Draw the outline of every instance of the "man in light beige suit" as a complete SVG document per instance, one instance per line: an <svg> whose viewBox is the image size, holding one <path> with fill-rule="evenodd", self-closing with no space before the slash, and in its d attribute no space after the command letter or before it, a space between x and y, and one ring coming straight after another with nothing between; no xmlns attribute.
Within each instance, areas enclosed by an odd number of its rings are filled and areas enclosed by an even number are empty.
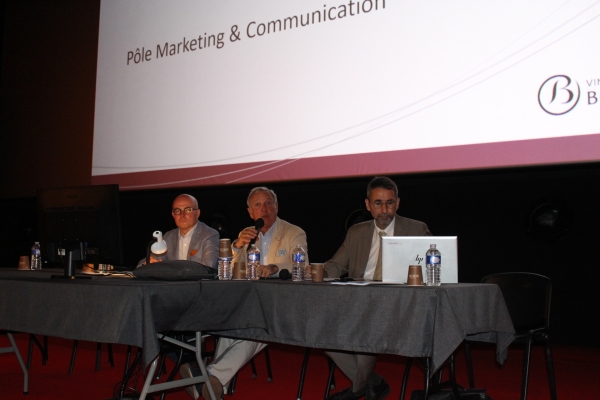
<svg viewBox="0 0 600 400"><path fill-rule="evenodd" d="M236 240L232 243L233 253L233 262L246 261L246 249L251 240L255 238L255 243L261 252L261 266L258 274L263 277L275 276L283 269L291 271L291 255L294 248L299 244L307 251L306 233L300 228L277 217L278 209L277 197L274 191L264 187L256 187L250 191L247 202L249 215L254 220L262 218L265 224L258 232L253 226L243 229ZM213 362L206 368L210 376L210 382L217 398L221 398L227 385L240 368L244 365L267 345L259 342L220 337ZM198 399L201 390L204 399L210 399L207 387L201 389L197 386L189 386L186 390L194 400ZM181 367L180 372L183 377L199 376L199 369L193 368L188 363ZM308 253L305 261L308 265Z"/></svg>
<svg viewBox="0 0 600 400"><path fill-rule="evenodd" d="M296 245L300 244L306 252L307 248L306 234L302 229L277 217L278 205L276 194L271 190L265 187L256 187L250 191L247 203L250 216L255 221L260 218L265 222L259 233L254 227L248 227L241 231L237 240L233 241L234 262L246 260L246 248L252 239L256 239L255 245L261 252L261 267L259 271L260 276L265 277L278 274L283 269L292 270L291 259L291 254ZM308 264L308 255L305 263Z"/></svg>

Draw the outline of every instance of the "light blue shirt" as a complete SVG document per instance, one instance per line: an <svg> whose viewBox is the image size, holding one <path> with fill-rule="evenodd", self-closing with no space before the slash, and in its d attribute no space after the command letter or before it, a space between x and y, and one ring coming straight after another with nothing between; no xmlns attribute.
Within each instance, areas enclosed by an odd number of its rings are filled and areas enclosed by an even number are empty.
<svg viewBox="0 0 600 400"><path fill-rule="evenodd" d="M274 228L277 224L277 219L275 222L267 232L266 235L259 231L260 248L259 250L261 254L261 265L268 265L268 257L271 241L272 235L274 231ZM234 252L238 253L237 252L241 250L234 247L232 247Z"/></svg>
<svg viewBox="0 0 600 400"><path fill-rule="evenodd" d="M265 234L259 231L260 243L261 261L261 265L268 265L268 256L271 243L272 234L277 223L277 219L275 222Z"/></svg>

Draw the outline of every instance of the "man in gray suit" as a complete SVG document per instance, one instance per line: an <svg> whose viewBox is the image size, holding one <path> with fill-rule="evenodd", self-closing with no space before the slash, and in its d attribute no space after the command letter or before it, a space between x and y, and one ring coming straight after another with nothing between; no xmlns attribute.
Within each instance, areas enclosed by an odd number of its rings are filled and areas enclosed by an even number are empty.
<svg viewBox="0 0 600 400"><path fill-rule="evenodd" d="M328 277L337 278L347 273L349 277L381 280L381 265L380 256L381 236L430 236L431 234L425 223L396 215L400 202L397 186L392 180L386 177L375 177L368 185L365 202L367 210L371 212L374 220L356 224L349 229L342 245L332 258L325 265L325 272ZM390 394L390 387L384 379L373 371L377 359L376 355L347 352L326 352L352 382L352 386L329 397L332 400L352 400L359 399L366 395L366 400L382 400Z"/></svg>
<svg viewBox="0 0 600 400"><path fill-rule="evenodd" d="M218 251L219 241L219 233L205 224L199 221L200 211L196 198L187 194L183 194L176 197L172 205L172 215L177 228L169 231L164 234L163 238L167 244L167 252L163 255L151 255L151 262L157 262L171 260L188 260L196 262L212 268L217 268ZM145 259L139 262L141 266L145 261Z"/></svg>

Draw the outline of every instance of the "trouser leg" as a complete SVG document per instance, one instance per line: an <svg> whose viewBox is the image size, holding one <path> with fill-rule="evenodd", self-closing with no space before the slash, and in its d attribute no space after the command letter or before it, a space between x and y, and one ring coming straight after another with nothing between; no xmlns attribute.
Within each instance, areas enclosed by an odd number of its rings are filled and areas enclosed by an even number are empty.
<svg viewBox="0 0 600 400"><path fill-rule="evenodd" d="M266 344L258 342L221 337L216 348L214 361L206 368L209 374L215 376L226 388L229 382L238 371L244 365L266 346Z"/></svg>
<svg viewBox="0 0 600 400"><path fill-rule="evenodd" d="M353 392L357 392L366 386L373 371L376 363L377 355L329 351L324 353L326 353L352 382L353 386Z"/></svg>

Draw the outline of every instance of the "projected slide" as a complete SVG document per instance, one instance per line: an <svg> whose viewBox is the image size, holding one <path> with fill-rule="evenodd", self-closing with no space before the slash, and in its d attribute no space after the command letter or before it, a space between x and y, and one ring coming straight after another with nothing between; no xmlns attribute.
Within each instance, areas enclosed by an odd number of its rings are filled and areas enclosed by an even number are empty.
<svg viewBox="0 0 600 400"><path fill-rule="evenodd" d="M92 179L95 184L118 183L122 189L136 189L257 182L581 162L600 160L600 1L584 0L477 1L411 0L305 0L135 1L101 0Z"/></svg>

